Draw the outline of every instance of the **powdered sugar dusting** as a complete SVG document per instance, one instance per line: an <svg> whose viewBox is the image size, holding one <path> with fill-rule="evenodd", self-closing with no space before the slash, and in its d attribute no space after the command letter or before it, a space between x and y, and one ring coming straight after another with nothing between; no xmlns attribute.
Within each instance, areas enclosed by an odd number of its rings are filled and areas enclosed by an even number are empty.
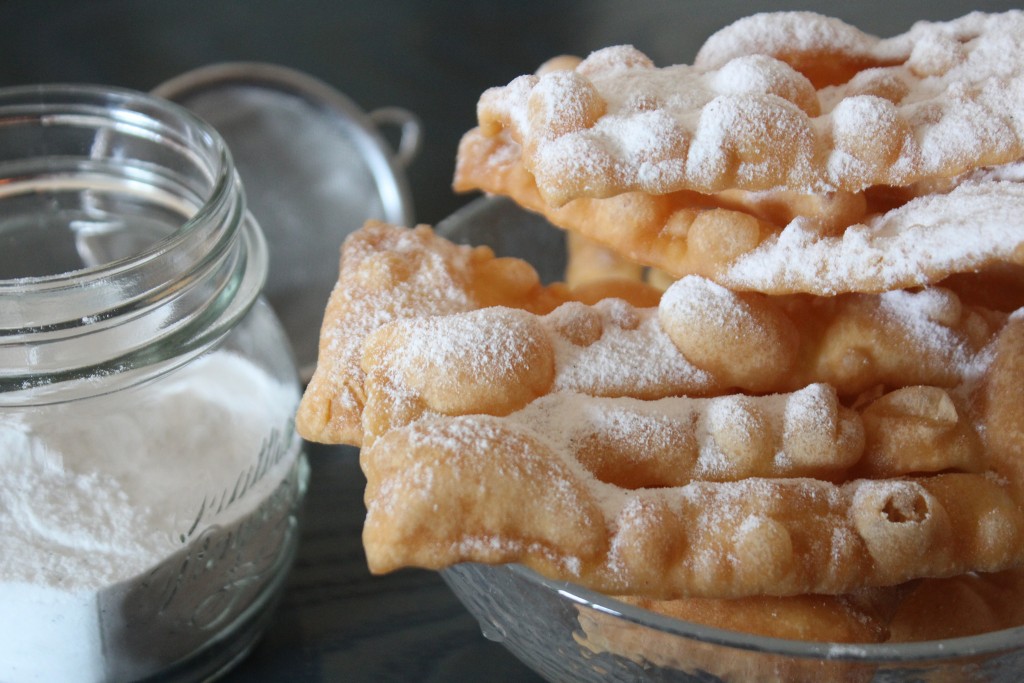
<svg viewBox="0 0 1024 683"><path fill-rule="evenodd" d="M878 38L864 33L838 19L810 12L780 12L776 13L758 13L741 19L718 31L707 39L695 58L695 64L704 68L719 68L735 58L751 54L764 54L805 53L827 51L849 55L853 58L871 56L879 46Z"/></svg>
<svg viewBox="0 0 1024 683"><path fill-rule="evenodd" d="M954 556L943 542L953 530L946 516L932 513L968 492L992 503L961 510L958 515L994 516L1017 531L1022 523L1003 505L998 483L976 474L937 475L933 478L836 484L819 478L750 476L735 482L688 480L657 488L625 488L614 481L603 481L586 468L572 448L585 448L587 423L596 431L647 423L657 409L671 421L670 403L684 416L696 404L706 415L715 403L723 405L720 423L752 408L717 399L663 399L657 402L562 395L546 397L505 418L477 415L438 418L402 426L374 443L362 456L370 487L366 542L369 557L389 568L405 563L438 568L458 561L523 562L550 575L586 583L597 590L616 592L658 591L658 595L703 595L721 597L762 594L839 593L867 585L891 585L919 576L957 574L981 563L1016 561L1002 549L970 544ZM785 401L773 397L760 407L764 414L785 411ZM436 471L429 478L408 465L419 459ZM907 561L907 544L918 550ZM380 505L374 490L385 491Z"/></svg>
<svg viewBox="0 0 1024 683"><path fill-rule="evenodd" d="M632 329L624 328L615 323L614 314L621 301L605 300L595 305L595 310L600 313L603 324L603 333L598 341L586 346L578 346L559 334L553 334L556 363L556 375L554 389L560 391L573 391L595 395L632 395L653 398L670 393L698 393L713 385L713 379L705 372L691 365L679 352L658 322L656 309L636 309L637 325Z"/></svg>
<svg viewBox="0 0 1024 683"><path fill-rule="evenodd" d="M738 478L730 475L737 469L745 470L753 450L758 450L761 443L767 441L768 425L750 397L738 394L721 397L709 403L705 418L705 428L712 437L701 450L699 465L706 478Z"/></svg>
<svg viewBox="0 0 1024 683"><path fill-rule="evenodd" d="M970 269L975 264L1014 259L1015 252L1024 241L1024 223L1020 219L1020 207L1024 201L1024 186L1013 182L984 181L964 183L947 194L919 197L900 208L846 229L841 236L823 236L806 220L797 218L779 234L736 260L718 280L730 287L763 291L809 291L816 294L829 295L847 291L881 291L925 285L946 275Z"/></svg>
<svg viewBox="0 0 1024 683"><path fill-rule="evenodd" d="M551 72L487 91L477 110L482 128L489 136L507 127L524 148L524 164L535 176L542 195L555 207L577 197L605 197L628 191L664 193L687 189L711 193L731 186L754 191L782 186L805 192L863 189L876 184L903 185L931 175L952 176L980 166L1012 161L1024 154L1024 125L1017 114L1024 106L1024 50L1018 37L1024 30L1024 13L1013 11L998 15L974 14L948 23L919 23L904 35L881 41L837 20L806 12L761 14L734 24L708 40L693 66L677 65L657 69L643 63L634 47L618 46L593 53L572 72ZM800 70L812 71L831 68L839 85L824 84L817 94ZM871 77L857 79L866 69Z"/></svg>
<svg viewBox="0 0 1024 683"><path fill-rule="evenodd" d="M734 480L749 476L803 476L804 458L789 456L788 449L793 437L833 446L820 451L815 466L841 472L860 456L859 443L844 444L836 435L841 421L848 422L856 418L840 418L836 411L835 391L826 385L812 385L797 392L756 397L732 395L710 398L668 397L652 401L623 397L598 397L568 392L548 394L507 417L507 422L549 444L554 451L572 454L577 459L596 443L614 452L616 461L630 463L633 468L656 460L672 462L677 471L668 479L678 485L693 479Z"/></svg>
<svg viewBox="0 0 1024 683"><path fill-rule="evenodd" d="M698 320L708 322L714 329L728 329L732 324L731 312L735 309L737 302L735 293L712 281L702 277L690 275L680 278L667 289L660 300L659 309L665 314L685 325Z"/></svg>
<svg viewBox="0 0 1024 683"><path fill-rule="evenodd" d="M402 378L417 374L423 366L436 368L435 377L443 382L453 383L462 376L483 378L510 374L518 367L529 361L528 342L534 331L527 313L514 309L495 307L482 316L478 310L444 316L426 317L401 327L403 342L399 353L393 353L388 356L388 363L395 375L394 384L401 384ZM461 367L458 376L451 374L444 376L443 369ZM450 390L458 391L456 384Z"/></svg>
<svg viewBox="0 0 1024 683"><path fill-rule="evenodd" d="M351 241L352 248L341 268L364 269L367 273L365 280L380 276L386 279L386 287L374 287L374 296L368 297L365 292L340 281L334 289L350 314L345 316L344 324L328 328L323 336L328 351L348 359L358 358L364 340L368 333L401 316L403 311L415 311L424 315L452 313L470 309L473 303L463 284L454 277L454 273L464 269L457 264L450 265L453 260L465 260L467 249L450 248L441 253L425 248L424 242L409 231L394 231L387 250L418 262L418 267L408 269L409 276L406 280L386 278L383 274L394 263L378 246Z"/></svg>
<svg viewBox="0 0 1024 683"><path fill-rule="evenodd" d="M831 437L837 429L837 401L834 389L827 384L815 383L788 395L783 412L783 433L787 436L809 428Z"/></svg>
<svg viewBox="0 0 1024 683"><path fill-rule="evenodd" d="M370 333L394 320L415 315L449 314L476 308L476 303L466 282L474 250L438 238L427 228L406 229L375 222L371 222L348 237L342 250L339 279L330 296L320 335L318 365L302 398L296 424L306 439L359 442L364 376L360 366L363 342Z"/></svg>

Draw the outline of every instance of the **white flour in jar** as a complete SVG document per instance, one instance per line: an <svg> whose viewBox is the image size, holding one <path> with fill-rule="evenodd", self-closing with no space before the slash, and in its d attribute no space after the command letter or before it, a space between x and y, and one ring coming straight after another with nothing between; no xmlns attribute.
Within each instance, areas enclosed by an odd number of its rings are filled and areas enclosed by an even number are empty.
<svg viewBox="0 0 1024 683"><path fill-rule="evenodd" d="M298 388L281 384L245 359L224 351L210 354L157 382L85 401L26 409L0 409L0 624L0 682L64 680L91 681L104 679L107 669L98 595L113 584L144 580L147 571L185 546L193 533L211 522L228 523L252 511L276 488L291 468L293 457L258 458L272 429L287 433L298 395Z"/></svg>

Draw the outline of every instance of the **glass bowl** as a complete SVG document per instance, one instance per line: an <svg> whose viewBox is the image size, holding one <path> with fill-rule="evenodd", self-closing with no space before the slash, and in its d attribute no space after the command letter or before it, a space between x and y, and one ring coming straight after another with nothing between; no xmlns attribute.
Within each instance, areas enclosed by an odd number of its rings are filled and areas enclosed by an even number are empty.
<svg viewBox="0 0 1024 683"><path fill-rule="evenodd" d="M500 643L548 681L623 681L767 683L951 682L956 681L1019 683L1024 672L1024 626L971 637L917 643L856 645L788 640L740 633L669 618L621 602L571 583L550 580L520 565L491 566L468 563L444 569L441 576L478 622L485 637Z"/></svg>
<svg viewBox="0 0 1024 683"><path fill-rule="evenodd" d="M548 681L684 681L744 683L749 682L940 682L964 681L1017 683L1024 679L1024 626L969 637L913 643L857 645L780 639L730 631L670 618L629 605L571 583L551 580L519 565L490 566L468 563L442 570L442 578L478 621L485 637L499 642ZM564 235L545 220L502 198L480 198L438 224L437 232L457 242L491 246L500 255L522 257L533 264L546 282L561 279L565 260Z"/></svg>

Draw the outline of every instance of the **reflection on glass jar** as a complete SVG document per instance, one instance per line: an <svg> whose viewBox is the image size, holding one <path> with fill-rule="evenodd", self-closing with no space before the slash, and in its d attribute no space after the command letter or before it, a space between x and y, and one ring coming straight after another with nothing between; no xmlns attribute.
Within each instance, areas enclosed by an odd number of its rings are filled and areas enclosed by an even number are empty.
<svg viewBox="0 0 1024 683"><path fill-rule="evenodd" d="M291 423L300 388L288 341L272 310L258 297L268 268L266 248L257 225L245 209L244 195L225 145L209 127L173 104L129 91L83 87L45 86L0 90L0 625L0 680L132 680L160 673L172 680L207 677L238 661L262 630L294 556L307 467Z"/></svg>

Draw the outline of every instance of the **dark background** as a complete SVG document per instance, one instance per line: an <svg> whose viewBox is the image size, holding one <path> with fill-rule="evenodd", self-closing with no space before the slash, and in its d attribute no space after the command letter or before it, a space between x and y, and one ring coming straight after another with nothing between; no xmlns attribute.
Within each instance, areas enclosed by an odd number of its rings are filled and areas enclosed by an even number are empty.
<svg viewBox="0 0 1024 683"><path fill-rule="evenodd" d="M533 70L548 58L564 52L584 56L594 49L620 43L632 43L660 65L691 61L705 37L728 23L758 10L809 9L830 13L881 37L905 31L917 19L946 20L973 10L1002 11L1020 3L877 0L849 2L790 2L643 0L464 2L445 0L0 0L0 86L44 82L88 82L149 90L166 79L205 64L226 61L262 61L278 63L312 74L344 93L366 110L393 105L411 110L423 120L424 148L408 172L418 221L434 224L468 199L452 195L450 183L458 137L475 123L475 104L481 91Z"/></svg>
<svg viewBox="0 0 1024 683"><path fill-rule="evenodd" d="M571 2L562 0L516 2L263 0L0 0L0 86L53 82L86 82L147 90L176 75L206 64L228 61L269 61L307 72L341 91L366 110L398 105L417 114L423 123L423 148L408 170L416 220L434 224L471 198L452 194L450 184L458 138L474 124L476 99L485 88L504 84L559 53L585 55L600 46L632 43L660 65L691 61L706 36L734 20L759 10L808 9L830 13L879 36L903 32L917 19L946 20L973 10L1004 11L1015 3L878 0L853 2L694 2L651 0ZM273 626L253 653L226 681L528 681L537 679L496 644L489 642L435 574L410 570L383 577L368 576L360 545L362 477L353 450L314 448L311 453L313 473L300 555Z"/></svg>

